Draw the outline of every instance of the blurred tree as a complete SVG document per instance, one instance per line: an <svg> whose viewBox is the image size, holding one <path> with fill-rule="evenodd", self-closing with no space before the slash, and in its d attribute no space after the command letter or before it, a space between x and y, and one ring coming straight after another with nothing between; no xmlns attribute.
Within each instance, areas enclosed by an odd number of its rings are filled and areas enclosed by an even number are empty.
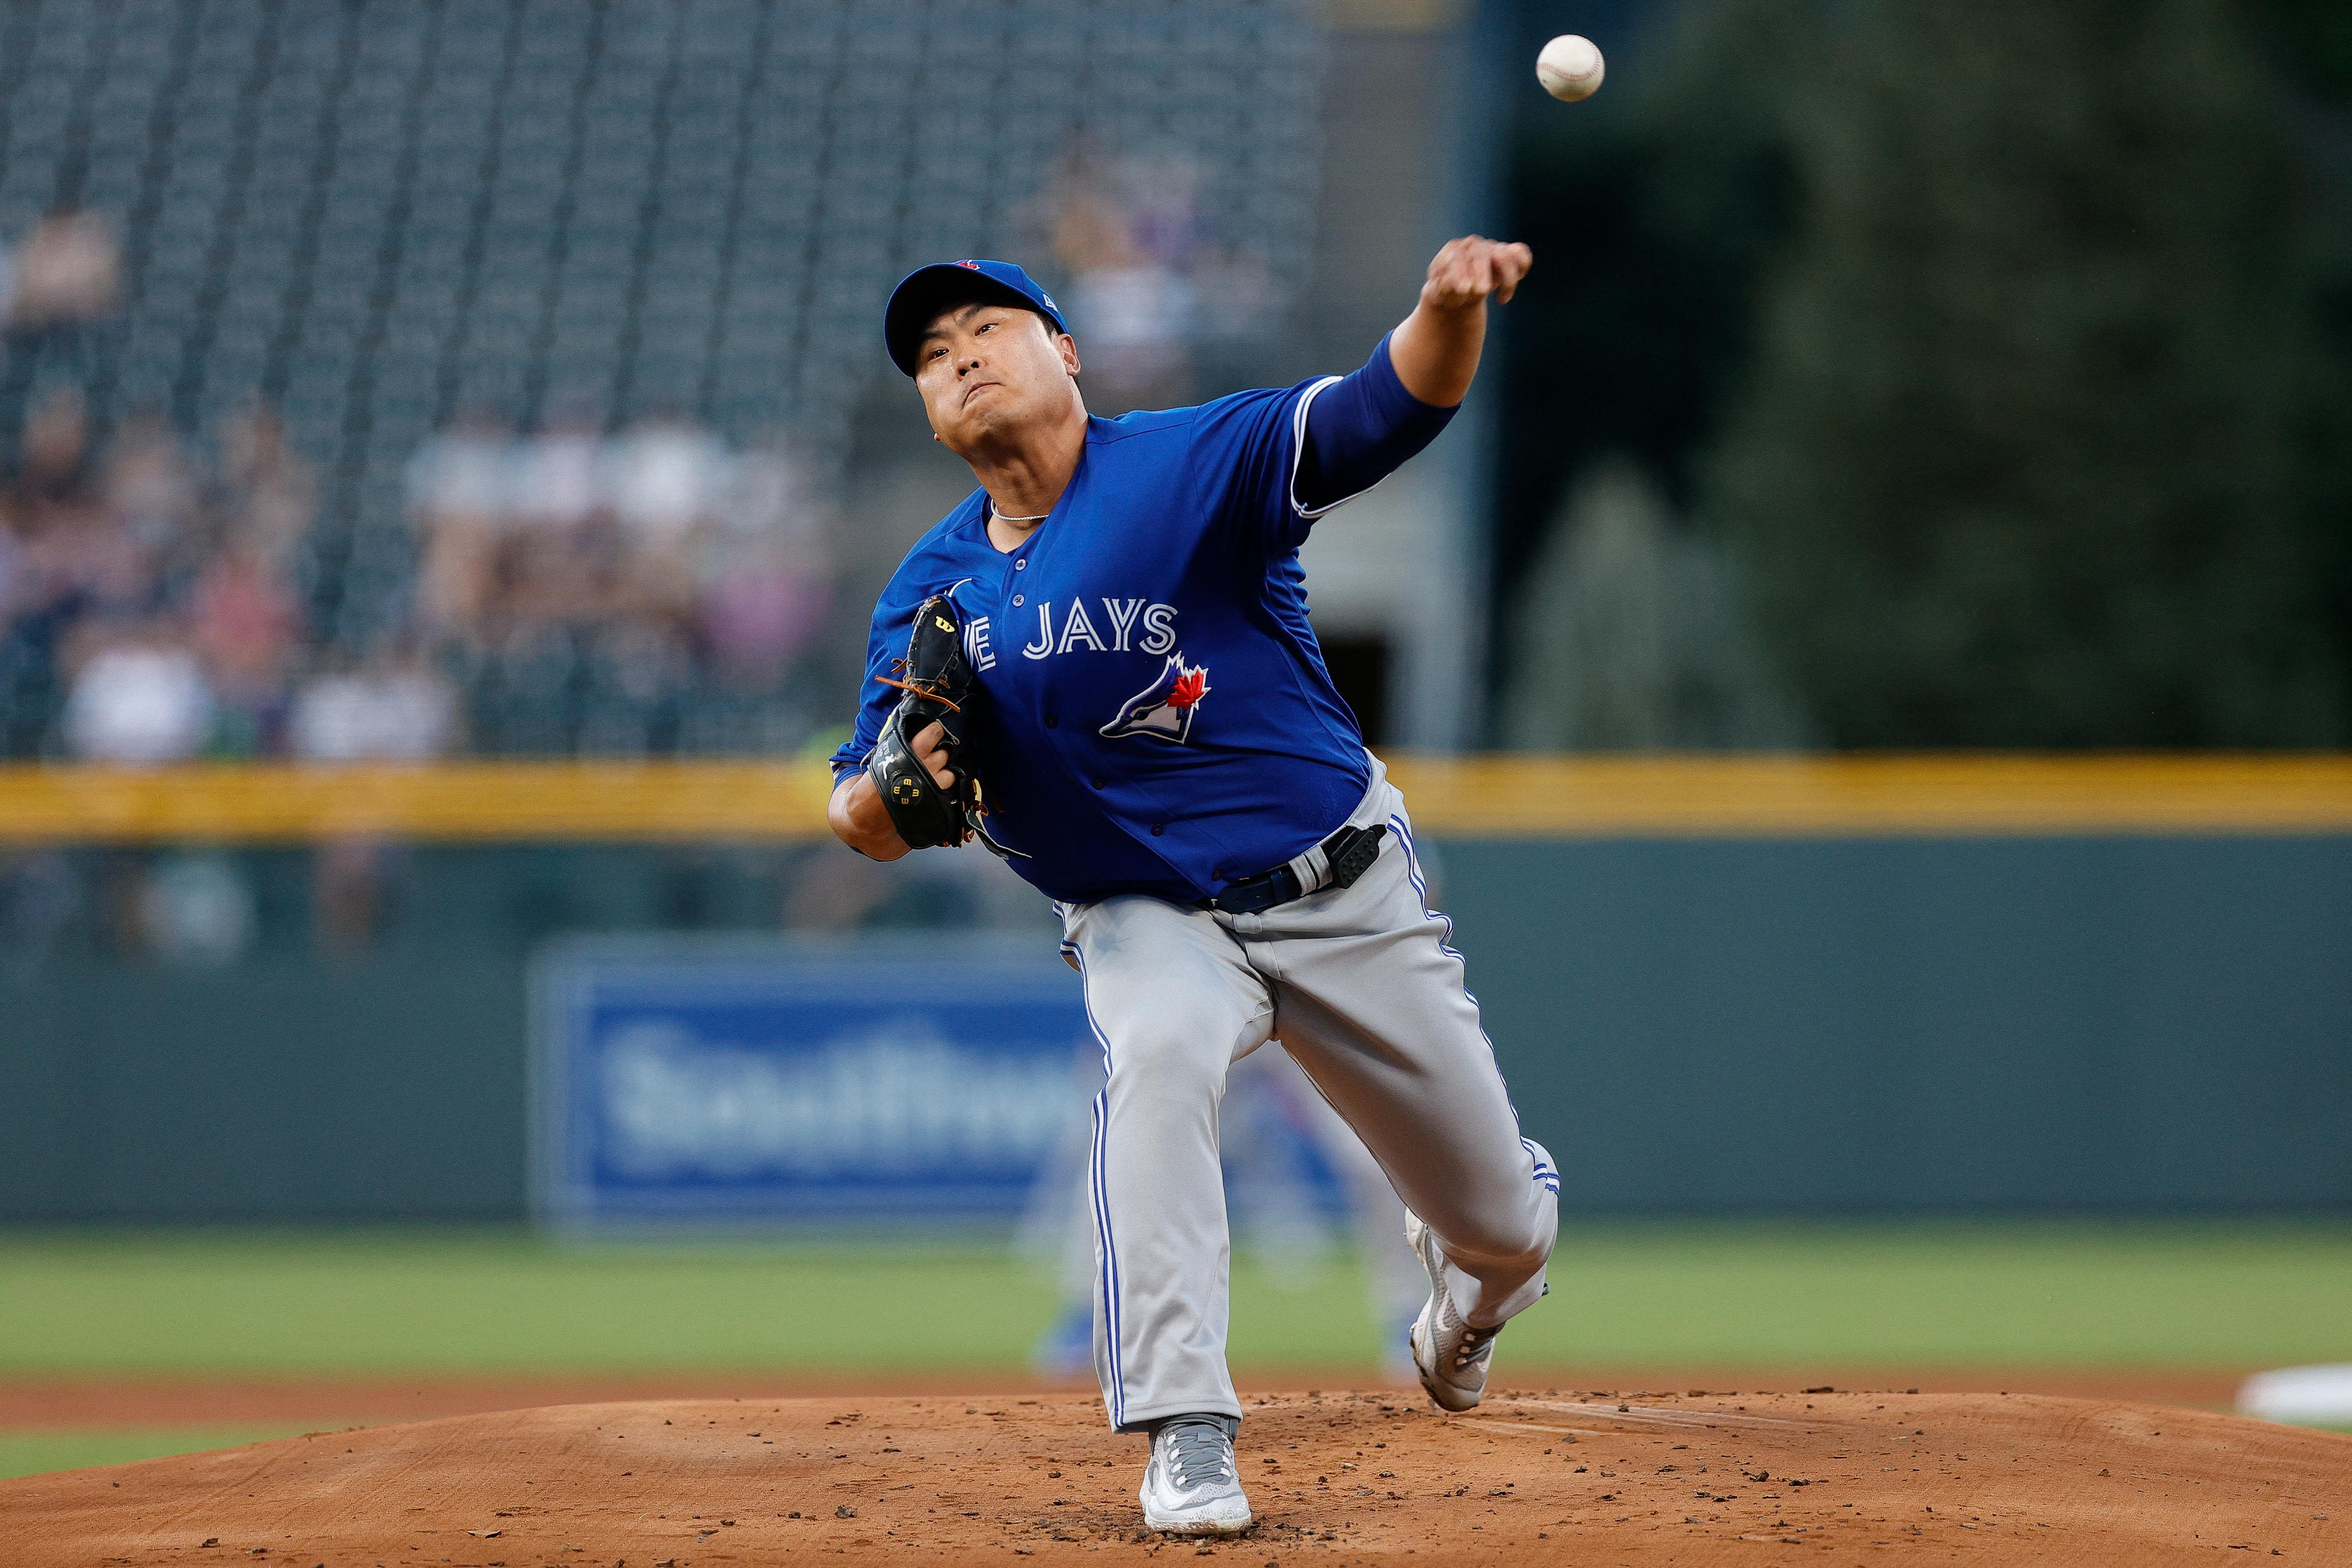
<svg viewBox="0 0 2352 1568"><path fill-rule="evenodd" d="M1802 748L1811 740L1795 706L1776 684L1755 643L1734 570L1719 545L1678 525L1656 487L1631 462L1615 458L1588 468L1524 578L1511 621L1513 644L1497 716L1500 742L1512 750L1776 750Z"/></svg>
<svg viewBox="0 0 2352 1568"><path fill-rule="evenodd" d="M2344 361L2320 326L2342 263L2340 185L2295 152L2287 112L2290 75L2321 89L2341 6L2272 0L2291 73L2266 66L2253 16L2231 0L2079 0L2067 5L1886 6L1837 0L1696 0L1603 116L1530 115L1517 147L1520 226L1544 260L1512 311L1500 582L1524 582L1563 488L1613 450L1633 453L1730 547L1751 587L1767 644L1832 743L1852 746L2314 745L2346 737L2344 654L2351 629Z"/></svg>
<svg viewBox="0 0 2352 1568"><path fill-rule="evenodd" d="M2298 76L2312 90L2340 102L2352 101L2352 8L2340 0L2269 0L2268 9Z"/></svg>
<svg viewBox="0 0 2352 1568"><path fill-rule="evenodd" d="M2311 300L2315 346L2323 359L2325 394L2302 435L2321 480L2311 498L2325 522L2318 531L2322 595L2333 606L2332 627L2343 668L2352 673L2352 465L2343 455L2352 448L2352 6L2340 0L2268 0L2270 52L2302 91L2294 105L2306 175L2296 203L2299 288Z"/></svg>
<svg viewBox="0 0 2352 1568"><path fill-rule="evenodd" d="M1766 633L1833 742L1856 746L2324 744L2341 738L2343 708L2295 437L2315 383L2290 289L2290 164L2274 91L2228 0L2079 0L2068 5L1858 6L1811 9L1811 89L1788 99L1783 119L1803 193L1799 234L1765 297L1754 379L1708 469L1708 505L1750 560Z"/></svg>

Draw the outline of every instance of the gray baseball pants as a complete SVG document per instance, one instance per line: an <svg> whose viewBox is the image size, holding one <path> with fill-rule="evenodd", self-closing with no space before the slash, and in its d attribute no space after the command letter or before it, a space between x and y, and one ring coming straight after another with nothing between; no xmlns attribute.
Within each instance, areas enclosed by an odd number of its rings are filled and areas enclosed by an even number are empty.
<svg viewBox="0 0 2352 1568"><path fill-rule="evenodd" d="M1372 782L1350 825L1387 824L1379 857L1351 888L1326 889L1253 916L1203 910L1133 894L1063 907L1066 948L1080 965L1089 1018L1106 1053L1107 1084L1096 1101L1088 1194L1096 1241L1095 1363L1111 1423L1125 1430L1186 1412L1243 1415L1226 1364L1230 1248L1219 1151L1218 1115L1230 1066L1276 1037L1378 1161L1401 1198L1440 1238L1454 1301L1474 1326L1497 1325L1539 1299L1557 1228L1557 1174L1545 1151L1522 1138L1444 917L1428 911L1403 801L1374 758Z"/></svg>

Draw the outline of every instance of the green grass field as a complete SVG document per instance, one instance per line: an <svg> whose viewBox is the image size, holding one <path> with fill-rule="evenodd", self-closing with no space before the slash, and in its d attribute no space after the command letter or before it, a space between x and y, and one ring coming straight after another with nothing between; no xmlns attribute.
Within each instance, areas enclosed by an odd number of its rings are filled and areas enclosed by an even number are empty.
<svg viewBox="0 0 2352 1568"><path fill-rule="evenodd" d="M1017 1372L1055 1303L1047 1285L1002 1248L829 1244L562 1247L517 1232L0 1234L0 1375L591 1372L704 1369ZM2352 1226L1928 1223L1889 1225L1623 1224L1571 1226L1561 1236L1549 1300L1512 1326L1512 1360L1526 1365L1802 1365L1810 1363L2146 1368L2263 1365L2352 1355ZM1379 1344L1355 1272L1342 1267L1302 1282L1271 1279L1244 1258L1236 1267L1232 1353L1236 1365L1303 1370L1371 1365Z"/></svg>
<svg viewBox="0 0 2352 1568"><path fill-rule="evenodd" d="M561 1247L517 1231L331 1233L0 1234L0 1378L730 1372L1019 1376L1055 1302L1048 1285L1002 1248L826 1243ZM1504 1365L1527 1378L1610 1369L2061 1368L2077 1371L2230 1371L2352 1357L2352 1225L1934 1221L1900 1224L1580 1223L1562 1233L1549 1300L1512 1325ZM1343 1377L1377 1364L1379 1336L1355 1271L1342 1265L1305 1279L1273 1279L1244 1259L1235 1266L1232 1351L1235 1367ZM20 1474L272 1435L183 1432L0 1434L0 1472Z"/></svg>

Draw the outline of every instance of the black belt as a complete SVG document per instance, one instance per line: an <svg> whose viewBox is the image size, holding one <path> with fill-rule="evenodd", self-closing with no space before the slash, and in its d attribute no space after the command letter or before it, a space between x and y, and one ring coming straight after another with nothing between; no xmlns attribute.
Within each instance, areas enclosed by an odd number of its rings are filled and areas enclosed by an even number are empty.
<svg viewBox="0 0 2352 1568"><path fill-rule="evenodd" d="M1237 914L1258 913L1324 889L1350 887L1376 859L1387 825L1377 823L1367 827L1344 826L1320 843L1328 868L1324 880L1312 887L1304 886L1291 863L1230 884L1214 898L1202 900L1199 908Z"/></svg>

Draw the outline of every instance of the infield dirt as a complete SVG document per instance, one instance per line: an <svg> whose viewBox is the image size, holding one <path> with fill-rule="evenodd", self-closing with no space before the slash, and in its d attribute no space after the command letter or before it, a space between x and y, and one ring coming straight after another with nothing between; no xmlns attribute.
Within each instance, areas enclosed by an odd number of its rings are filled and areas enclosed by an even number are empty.
<svg viewBox="0 0 2352 1568"><path fill-rule="evenodd" d="M845 1563L1212 1554L1261 1563L1748 1564L1836 1547L1835 1562L1890 1559L2109 1565L2229 1562L2233 1550L2316 1563L2352 1561L2352 1438L2183 1409L2039 1396L1841 1393L1714 1394L1565 1391L1495 1395L1471 1416L1444 1416L1399 1394L1251 1395L1239 1458L1259 1521L1246 1538L1208 1545L1145 1534L1135 1500L1143 1441L1107 1431L1090 1396L688 1401L562 1405L313 1436L229 1450L0 1483L7 1562L33 1568L194 1563L546 1565L699 1568L803 1559Z"/></svg>

